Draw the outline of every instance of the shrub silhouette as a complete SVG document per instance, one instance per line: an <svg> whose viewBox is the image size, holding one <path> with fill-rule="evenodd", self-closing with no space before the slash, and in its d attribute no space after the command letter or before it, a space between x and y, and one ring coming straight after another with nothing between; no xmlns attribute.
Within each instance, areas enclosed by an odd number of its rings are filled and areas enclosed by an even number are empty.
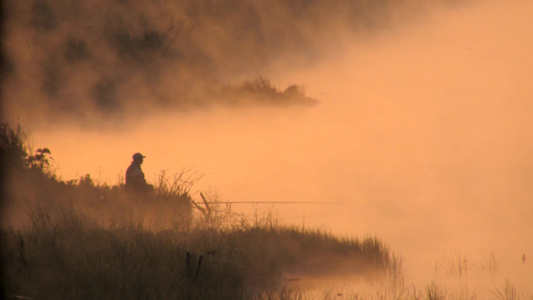
<svg viewBox="0 0 533 300"><path fill-rule="evenodd" d="M27 164L26 158L27 156L27 152L24 143L24 134L19 126L13 128L7 123L2 122L0 125L0 158L2 161L2 166L6 169L14 167L19 168L24 168Z"/></svg>

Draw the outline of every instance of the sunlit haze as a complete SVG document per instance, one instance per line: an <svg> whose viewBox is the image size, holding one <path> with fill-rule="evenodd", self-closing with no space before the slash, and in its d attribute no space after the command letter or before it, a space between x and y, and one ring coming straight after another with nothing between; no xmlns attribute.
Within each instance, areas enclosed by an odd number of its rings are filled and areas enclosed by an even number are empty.
<svg viewBox="0 0 533 300"><path fill-rule="evenodd" d="M281 90L293 84L303 85L306 95L320 101L319 105L308 107L232 106L214 105L187 110L158 108L130 117L117 117L109 125L87 124L100 121L101 117L77 123L75 115L55 123L46 118L32 121L19 106L7 105L15 99L4 98L7 120L20 123L34 148L48 147L52 153L54 170L64 179L76 179L88 173L98 183L119 184L134 152L140 152L146 156L143 167L148 181L155 182L160 171L177 173L184 169L203 175L192 189L194 199L199 199L199 192L217 194L220 201L289 202L316 202L311 204L232 204L232 210L250 215L258 211L272 211L281 222L315 227L343 236L376 236L403 258L406 281L426 283L435 276L435 266L441 259L460 253L481 264L494 254L506 267L501 274L522 291L532 293L533 266L522 262L523 255L533 258L533 119L533 36L532 1L482 1L451 5L436 4L418 15L382 28L358 33L339 33L336 43L320 45L306 58L273 59L266 65L255 64L252 69L237 72L226 81L238 83L244 77L260 74ZM164 85L171 84L172 69L159 75ZM165 85L165 94L172 89Z"/></svg>

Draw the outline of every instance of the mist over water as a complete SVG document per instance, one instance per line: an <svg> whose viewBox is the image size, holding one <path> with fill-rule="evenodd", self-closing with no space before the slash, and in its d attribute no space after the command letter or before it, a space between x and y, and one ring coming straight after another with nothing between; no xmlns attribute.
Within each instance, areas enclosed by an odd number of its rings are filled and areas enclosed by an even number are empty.
<svg viewBox="0 0 533 300"><path fill-rule="evenodd" d="M533 24L528 13L533 7L528 1L501 2L487 1L439 11L432 11L424 18L394 29L351 39L347 36L341 47L332 47L319 55L320 59L303 67L283 64L264 66L265 75L282 88L296 83L305 85L307 95L320 100L322 104L312 108L246 107L234 108L214 107L188 112L164 111L147 115L112 130L91 130L60 124L31 127L31 140L35 147L45 146L51 149L57 173L65 179L73 179L88 173L97 181L115 184L130 162L132 153L141 152L147 156L143 168L148 180L153 182L160 171L178 172L185 167L205 175L194 187L194 191L217 191L222 201L296 201L325 203L302 205L233 205L234 210L250 214L256 210L272 210L282 222L318 227L337 234L362 237L370 235L379 237L403 258L407 282L429 283L435 276L435 265L445 257L461 253L482 265L492 253L502 264L501 276L510 280L520 291L531 293L533 246L533 158L533 122L531 118L533 110L533 56ZM521 262L524 254L529 261Z"/></svg>

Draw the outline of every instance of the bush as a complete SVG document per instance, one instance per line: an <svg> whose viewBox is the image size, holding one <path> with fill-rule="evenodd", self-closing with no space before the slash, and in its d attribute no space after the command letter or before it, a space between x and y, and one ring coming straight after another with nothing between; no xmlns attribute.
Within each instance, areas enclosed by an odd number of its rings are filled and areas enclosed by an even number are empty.
<svg viewBox="0 0 533 300"><path fill-rule="evenodd" d="M15 167L20 168L28 166L26 160L27 154L25 144L25 136L19 125L15 128L11 128L8 123L0 123L0 158L3 166L6 170Z"/></svg>

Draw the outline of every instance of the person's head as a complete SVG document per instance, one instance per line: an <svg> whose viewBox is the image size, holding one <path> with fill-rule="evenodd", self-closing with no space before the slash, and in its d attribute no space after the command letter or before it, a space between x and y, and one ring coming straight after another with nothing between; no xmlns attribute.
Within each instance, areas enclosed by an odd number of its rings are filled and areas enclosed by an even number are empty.
<svg viewBox="0 0 533 300"><path fill-rule="evenodd" d="M132 157L134 162L138 164L142 164L145 157L146 156L144 156L140 153L135 153Z"/></svg>

